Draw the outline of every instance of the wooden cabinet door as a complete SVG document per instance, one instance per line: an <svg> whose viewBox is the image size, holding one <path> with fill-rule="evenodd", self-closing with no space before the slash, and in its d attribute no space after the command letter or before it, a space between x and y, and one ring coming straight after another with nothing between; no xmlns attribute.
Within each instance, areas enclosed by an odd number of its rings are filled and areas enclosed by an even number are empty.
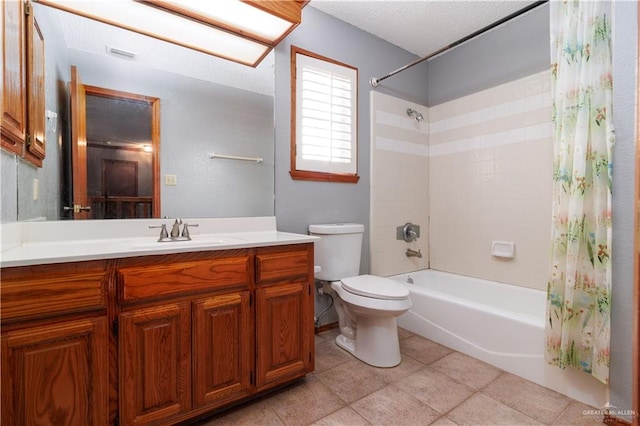
<svg viewBox="0 0 640 426"><path fill-rule="evenodd" d="M105 317L91 319L70 321L58 324L39 326L6 333L2 335L2 423L8 425L108 425L108 390L109 386L108 363L108 324Z"/></svg>
<svg viewBox="0 0 640 426"><path fill-rule="evenodd" d="M313 369L313 320L312 316L313 300L309 283L305 282L290 283L256 288L256 312L257 378L256 383L258 390L260 390L305 374Z"/></svg>
<svg viewBox="0 0 640 426"><path fill-rule="evenodd" d="M191 361L190 304L185 302L137 310L120 314L119 319L119 378L120 422L125 425L151 423L191 410Z"/></svg>
<svg viewBox="0 0 640 426"><path fill-rule="evenodd" d="M27 19L27 53L28 57L27 66L28 114L28 133L26 150L24 154L26 159L41 168L45 156L46 148L45 144L46 124L45 111L46 107L45 102L45 52L44 39L33 13L30 13Z"/></svg>
<svg viewBox="0 0 640 426"><path fill-rule="evenodd" d="M22 156L26 132L27 121L26 96L25 23L24 5L23 1L2 1L2 46L2 68L1 119L0 136L2 147L17 154Z"/></svg>
<svg viewBox="0 0 640 426"><path fill-rule="evenodd" d="M251 390L251 375L254 362L253 351L253 327L251 310L249 304L250 295L249 290L207 298L193 303L193 344L194 370L193 375L194 403L195 407L206 405L218 406L249 394Z"/></svg>

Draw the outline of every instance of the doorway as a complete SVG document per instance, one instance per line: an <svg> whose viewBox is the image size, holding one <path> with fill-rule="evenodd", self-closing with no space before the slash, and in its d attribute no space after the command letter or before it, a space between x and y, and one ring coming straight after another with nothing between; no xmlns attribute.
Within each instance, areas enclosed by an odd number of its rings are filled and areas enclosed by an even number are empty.
<svg viewBox="0 0 640 426"><path fill-rule="evenodd" d="M67 209L72 211L74 219L115 219L160 217L159 149L160 145L159 99L153 97L82 84L76 68L72 67L72 179L73 205Z"/></svg>

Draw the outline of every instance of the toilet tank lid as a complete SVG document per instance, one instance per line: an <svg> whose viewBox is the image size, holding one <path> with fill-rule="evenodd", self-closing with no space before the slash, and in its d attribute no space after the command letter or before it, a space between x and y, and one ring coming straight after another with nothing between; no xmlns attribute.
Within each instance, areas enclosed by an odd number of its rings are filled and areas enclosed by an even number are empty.
<svg viewBox="0 0 640 426"><path fill-rule="evenodd" d="M343 234L364 233L364 225L355 223L333 223L331 224L319 224L309 225L308 229L310 233L324 235L339 234Z"/></svg>

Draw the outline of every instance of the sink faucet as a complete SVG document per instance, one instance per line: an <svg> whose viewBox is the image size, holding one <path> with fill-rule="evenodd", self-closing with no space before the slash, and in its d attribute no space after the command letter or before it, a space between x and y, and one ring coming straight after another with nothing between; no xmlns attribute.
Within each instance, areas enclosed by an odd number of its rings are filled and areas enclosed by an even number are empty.
<svg viewBox="0 0 640 426"><path fill-rule="evenodd" d="M182 224L182 220L180 219L175 219L175 221L172 227L171 233L170 234L172 238L175 238L180 236L180 225Z"/></svg>
<svg viewBox="0 0 640 426"><path fill-rule="evenodd" d="M156 225L149 225L149 229L156 228L161 229L159 239L158 237L158 242L181 241L187 241L191 240L189 231L189 227L197 227L199 224L193 224L185 223L180 219L175 219L170 233L168 232L166 224ZM180 232L180 227L183 226L182 232Z"/></svg>
<svg viewBox="0 0 640 426"><path fill-rule="evenodd" d="M407 257L413 257L422 258L422 254L420 249L417 250L417 251L410 248L407 248L406 253L405 253Z"/></svg>

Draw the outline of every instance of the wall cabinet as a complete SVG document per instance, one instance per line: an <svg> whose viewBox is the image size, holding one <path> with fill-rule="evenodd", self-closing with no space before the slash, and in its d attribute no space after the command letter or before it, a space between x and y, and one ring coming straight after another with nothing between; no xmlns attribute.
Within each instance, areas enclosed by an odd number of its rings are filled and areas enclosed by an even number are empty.
<svg viewBox="0 0 640 426"><path fill-rule="evenodd" d="M44 73L45 68L44 55L44 38L31 10L30 1L2 1L2 16L1 21L3 49L2 94L0 130L1 147L22 157L41 168L45 155L45 131L46 127Z"/></svg>
<svg viewBox="0 0 640 426"><path fill-rule="evenodd" d="M117 422L122 425L141 424L173 424L195 418L301 377L314 369L313 300L313 243L286 246L140 257L59 265L3 269L2 292L2 367L8 378L2 382L2 417L11 424L67 424L100 425Z"/></svg>

